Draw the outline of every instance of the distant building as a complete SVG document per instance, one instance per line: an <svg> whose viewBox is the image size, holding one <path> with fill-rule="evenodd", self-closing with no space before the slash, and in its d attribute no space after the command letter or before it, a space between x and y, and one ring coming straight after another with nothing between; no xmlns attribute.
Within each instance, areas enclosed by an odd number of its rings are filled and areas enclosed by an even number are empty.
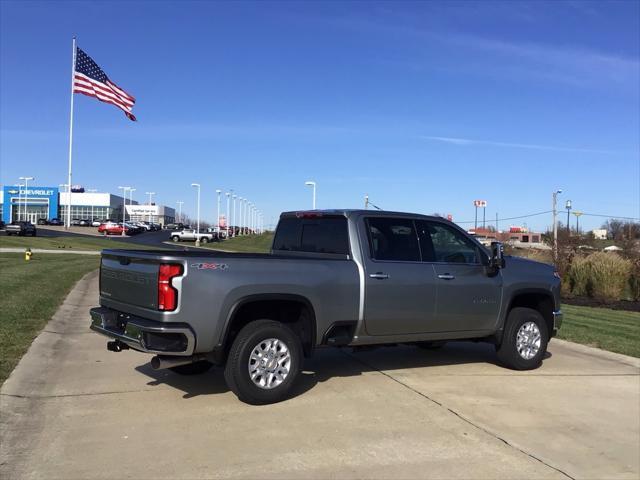
<svg viewBox="0 0 640 480"><path fill-rule="evenodd" d="M470 229L469 233L476 236L479 239L484 239L503 242L536 243L542 243L542 235L543 234L529 231L526 227L513 226L507 231L498 231L498 232L483 228Z"/></svg>
<svg viewBox="0 0 640 480"><path fill-rule="evenodd" d="M606 240L608 235L608 231L605 229L595 229L591 231L595 239L600 240Z"/></svg>
<svg viewBox="0 0 640 480"><path fill-rule="evenodd" d="M60 192L57 187L49 187L29 186L26 191L24 187L10 186L5 186L0 197L0 218L6 223L18 220L28 220L35 224L38 220L65 219L70 195L71 195L71 219L109 219L121 221L124 201L122 196L107 193L87 192L80 188L74 188L70 194L66 192ZM139 205L137 201L126 200L127 220L136 221L149 221L163 224L175 221L175 210L170 207L155 205Z"/></svg>

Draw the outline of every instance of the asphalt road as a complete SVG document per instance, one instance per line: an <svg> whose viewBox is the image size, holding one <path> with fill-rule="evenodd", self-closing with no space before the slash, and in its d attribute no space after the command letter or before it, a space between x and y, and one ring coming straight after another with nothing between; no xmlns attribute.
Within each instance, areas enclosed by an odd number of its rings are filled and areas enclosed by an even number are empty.
<svg viewBox="0 0 640 480"><path fill-rule="evenodd" d="M187 243L176 245L170 245L162 242L170 241L170 230L160 230L141 233L133 236L126 236L122 237L115 235L108 236L109 239L130 244L137 244L151 246L157 246L158 248L167 249L175 248L182 249L186 246L193 245L192 243ZM72 227L72 231L66 231L60 227L48 227L38 226L38 236L45 237L55 237L63 235L67 236L102 237L96 233L98 228L92 227Z"/></svg>
<svg viewBox="0 0 640 480"><path fill-rule="evenodd" d="M453 343L436 352L407 347L388 347L361 353L332 349L319 351L306 365L294 397L280 404L258 407L243 404L227 389L219 368L196 377L182 377L168 371L153 371L148 356L137 352L107 353L106 339L89 331L88 309L97 301L97 275L93 272L78 284L0 390L0 478L102 479L107 478L451 478L565 479L640 478L640 360L555 340L542 367L532 372L516 372L497 367L492 347L483 344Z"/></svg>

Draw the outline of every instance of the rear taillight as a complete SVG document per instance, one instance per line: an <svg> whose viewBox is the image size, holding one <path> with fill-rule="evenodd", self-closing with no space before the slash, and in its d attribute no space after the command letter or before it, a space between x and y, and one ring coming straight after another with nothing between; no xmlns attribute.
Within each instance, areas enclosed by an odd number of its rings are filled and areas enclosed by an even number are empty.
<svg viewBox="0 0 640 480"><path fill-rule="evenodd" d="M182 265L178 264L162 264L159 266L158 285L158 309L164 311L171 311L175 310L177 306L178 294L177 290L172 285L172 279L182 274Z"/></svg>

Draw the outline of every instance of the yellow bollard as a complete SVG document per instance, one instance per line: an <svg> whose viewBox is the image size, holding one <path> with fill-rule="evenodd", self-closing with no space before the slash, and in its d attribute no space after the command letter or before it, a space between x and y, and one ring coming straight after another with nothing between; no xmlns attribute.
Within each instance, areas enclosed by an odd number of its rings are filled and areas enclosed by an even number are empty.
<svg viewBox="0 0 640 480"><path fill-rule="evenodd" d="M32 252L30 248L28 247L25 251L25 261L30 261L30 260L32 256Z"/></svg>

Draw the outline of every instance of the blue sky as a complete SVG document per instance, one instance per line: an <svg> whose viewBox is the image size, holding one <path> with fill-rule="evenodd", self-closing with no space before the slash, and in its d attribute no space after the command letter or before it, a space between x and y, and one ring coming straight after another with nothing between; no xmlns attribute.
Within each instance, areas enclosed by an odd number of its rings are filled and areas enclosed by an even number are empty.
<svg viewBox="0 0 640 480"><path fill-rule="evenodd" d="M187 213L195 214L194 182L202 183L203 218L215 219L215 188L232 189L256 203L273 222L281 210L311 208L311 193L304 181L318 182L318 208L362 207L365 193L383 209L450 214L458 221L474 220L473 199L487 199L487 218L517 216L551 209L551 191L562 187L561 205L570 198L576 210L640 218L640 1L581 2L289 2L1 2L0 7L0 184L14 184L19 176L36 175L38 185L58 185L66 180L71 38L76 33L80 47L96 60L110 78L137 98L135 124L114 107L80 95L75 98L74 183L114 193L121 184L136 186L136 199L143 200L145 191L157 191L157 201L172 206L183 199ZM552 222L549 214L524 220L530 228L544 228ZM580 225L597 228L603 219L583 216Z"/></svg>

